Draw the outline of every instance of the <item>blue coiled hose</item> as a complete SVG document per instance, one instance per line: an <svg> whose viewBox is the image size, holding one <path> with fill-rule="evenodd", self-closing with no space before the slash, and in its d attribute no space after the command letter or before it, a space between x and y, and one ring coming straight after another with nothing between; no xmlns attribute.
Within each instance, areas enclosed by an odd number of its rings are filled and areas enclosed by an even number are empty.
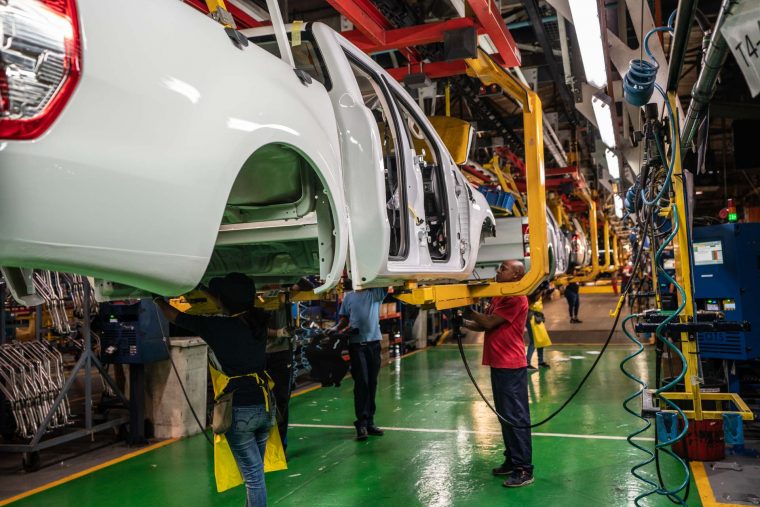
<svg viewBox="0 0 760 507"><path fill-rule="evenodd" d="M627 437L629 444L645 454L646 458L631 468L631 474L639 480L651 487L651 489L637 496L634 501L636 507L641 507L641 500L654 494L666 496L679 505L686 505L685 500L678 495L689 483L691 478L688 464L668 448L686 435L689 425L688 420L680 407L661 395L675 386L684 378L686 371L686 360L683 354L663 333L669 323L673 322L683 310L685 306L685 291L661 266L660 259L664 250L677 235L679 228L677 206L672 207L674 228L655 254L655 261L659 274L662 278L675 286L681 296L679 308L656 327L655 335L678 356L682 364L681 372L672 381L656 390L655 395L661 402L661 406L666 406L676 412L678 417L683 421L683 428L674 438L655 442L655 453L633 440L651 428L651 422L629 407L631 402L642 397L647 385L644 381L625 369L625 365L643 352L645 346L626 328L629 322L641 314L631 314L623 320L622 327L625 336L637 346L637 350L624 358L620 365L621 371L641 387L623 401L623 407L627 412L641 420L645 424ZM657 452L662 452L672 458L680 464L684 472L684 479L681 484L674 488L669 488L662 484L656 483L641 474L640 470L655 461Z"/></svg>
<svg viewBox="0 0 760 507"><path fill-rule="evenodd" d="M630 62L628 71L623 82L625 100L631 104L640 107L646 105L650 100L656 85L656 76L659 66L649 47L649 39L654 33L661 32L672 32L676 13L678 11L674 11L669 18L667 26L654 28L647 33L644 40L644 48L649 60L635 59Z"/></svg>
<svg viewBox="0 0 760 507"><path fill-rule="evenodd" d="M669 446L683 439L689 429L689 421L683 411L677 404L661 395L671 389L684 379L687 369L686 358L678 347L663 335L663 332L669 324L675 320L686 306L686 295L684 289L661 266L660 259L665 248L675 237L679 231L678 208L674 204L672 208L674 226L672 232L659 248L655 257L655 264L660 275L668 282L674 285L680 296L680 303L677 309L657 326L655 333L658 340L662 341L673 352L677 355L682 365L681 372L667 384L657 389L655 393L659 400L677 413L678 417L683 421L683 428L673 439L656 442L655 449L668 455L681 465L684 472L684 479L678 487L668 488L663 485L659 486L657 490L640 495L641 499L654 493L665 495L675 502L681 505L688 505L679 495L689 484L691 476L688 463L670 450Z"/></svg>
<svg viewBox="0 0 760 507"><path fill-rule="evenodd" d="M647 384L625 369L625 364L643 352L643 345L626 329L626 323L638 315L632 315L623 320L623 330L628 339L638 346L638 350L624 359L619 366L626 376L640 385L640 389L624 400L624 409L645 422L644 426L629 435L628 442L633 446L647 455L646 459L632 468L631 473L638 479L649 485L652 489L636 497L635 504L639 506L641 500L653 494L664 495L678 505L686 505L685 500L679 495L688 485L691 479L689 465L668 448L685 437L689 424L684 412L674 403L661 395L683 381L686 371L686 360L680 349L664 336L663 332L669 323L673 322L684 309L686 302L685 290L661 267L660 258L666 246L672 242L679 230L678 217L679 210L674 204L672 208L674 228L655 254L655 260L658 273L668 282L673 284L679 292L681 302L677 310L657 326L655 333L657 338L679 357L683 366L679 375L669 383L657 389L654 394L661 401L661 407L673 410L683 422L683 428L675 437L656 442L654 453L634 441L635 437L651 428L651 422L629 408L628 403L642 396ZM631 61L623 83L625 100L631 104L640 107L648 104L655 89L661 94L664 100L669 120L672 146L680 142L680 128L678 118L671 106L666 93L656 82L656 77L659 66L649 47L649 38L657 32L672 32L676 11L669 18L667 26L654 28L648 32L644 39L644 49L649 60L639 59ZM657 459L660 451L678 461L684 471L684 481L676 488L669 488L661 481L656 483L640 474L639 470ZM657 207L670 188L674 169L676 164L676 149L672 148L669 162L658 132L654 129L653 136L662 164L667 170L662 187L654 198L647 199L646 187L643 183L640 187L643 205ZM635 193L626 197L633 207L635 203Z"/></svg>
<svg viewBox="0 0 760 507"><path fill-rule="evenodd" d="M624 358L620 364L620 368L624 375L640 385L639 389L624 400L623 407L627 412L641 420L645 424L641 427L628 435L627 440L629 444L647 455L647 458L631 468L631 474L641 481L649 485L652 489L647 492L636 497L634 502L637 507L641 507L640 500L645 497L657 492L659 485L653 481L640 474L639 470L653 462L655 459L655 455L652 451L636 442L635 438L648 430L652 425L649 419L644 417L629 407L629 403L641 397L648 386L643 380L626 370L625 365L643 352L644 348L643 344L626 328L629 321L640 316L640 314L631 314L622 321L622 329L626 337L637 346L637 350Z"/></svg>

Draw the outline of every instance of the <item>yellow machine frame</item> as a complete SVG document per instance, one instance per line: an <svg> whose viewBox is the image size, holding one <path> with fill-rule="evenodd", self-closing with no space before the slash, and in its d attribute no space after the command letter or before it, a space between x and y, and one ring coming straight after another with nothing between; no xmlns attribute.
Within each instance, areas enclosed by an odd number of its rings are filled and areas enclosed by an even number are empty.
<svg viewBox="0 0 760 507"><path fill-rule="evenodd" d="M661 395L670 400L692 401L693 407L689 410L683 410L687 418L699 421L707 419L721 419L723 413L739 413L743 420L753 420L753 413L737 393L702 393L700 387L701 381L696 336L690 338L689 333L683 332L680 336L681 350L686 359L686 369L684 381L687 388L685 392L666 392ZM681 323L690 322L694 316L693 291L687 217L683 174L681 165L680 140L672 143L671 149L675 149L675 165L671 181L675 205L678 209L678 232L674 242L674 254L676 262L676 279L685 292L685 306L679 317ZM702 401L731 402L738 410L734 411L726 410L703 410ZM673 111L677 111L677 95L673 92L668 92L668 100ZM672 216L672 207L668 213Z"/></svg>
<svg viewBox="0 0 760 507"><path fill-rule="evenodd" d="M521 280L509 283L485 282L424 286L420 287L415 284L410 284L396 297L403 302L417 306L434 307L438 309L447 309L474 304L479 298L512 295L522 295L531 293L546 279L549 273L548 247L547 243L545 183L543 152L543 118L541 101L537 94L510 75L484 52L479 49L477 58L467 59L468 75L479 78L485 85L497 84L508 95L522 106L523 114L528 210L528 218L530 229L529 246L530 244L531 267Z"/></svg>

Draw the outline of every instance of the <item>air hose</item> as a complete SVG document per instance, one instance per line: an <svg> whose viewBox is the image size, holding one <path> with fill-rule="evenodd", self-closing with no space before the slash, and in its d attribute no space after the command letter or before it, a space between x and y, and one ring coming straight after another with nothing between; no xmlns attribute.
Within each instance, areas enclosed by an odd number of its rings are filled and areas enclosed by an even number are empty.
<svg viewBox="0 0 760 507"><path fill-rule="evenodd" d="M688 487L690 480L690 473L688 465L685 461L673 453L668 447L683 438L688 430L688 421L683 412L676 404L661 395L670 389L683 379L686 371L686 361L681 351L663 335L663 331L669 323L676 319L685 306L685 293L680 285L661 267L660 258L665 248L673 239L679 230L677 206L673 206L672 211L675 225L671 233L658 250L655 257L655 261L659 272L665 280L674 284L681 296L681 303L678 309L666 318L655 330L656 338L677 354L682 363L681 373L668 383L655 391L655 396L674 410L684 423L683 428L676 436L655 443L655 453L636 442L634 438L648 430L652 425L650 421L629 407L629 403L637 398L641 398L648 384L625 369L625 365L640 354L645 349L642 343L628 330L627 325L630 320L640 317L642 314L632 314L625 318L622 324L623 331L627 338L637 346L637 350L625 358L620 365L621 371L629 378L641 386L637 391L624 400L623 406L626 411L644 422L643 426L630 434L627 439L630 445L647 455L645 459L631 468L631 474L641 481L649 485L652 489L636 497L634 501L636 506L640 507L640 501L653 494L665 495L672 501L680 505L686 505L685 500L678 495L683 490ZM681 465L685 474L685 479L678 487L669 489L662 482L656 483L640 474L639 470L659 459L658 452L663 452L671 457ZM659 437L658 431L655 437Z"/></svg>
<svg viewBox="0 0 760 507"><path fill-rule="evenodd" d="M649 430L652 425L649 419L644 417L639 413L633 410L629 407L629 403L642 396L648 386L643 380L626 370L625 365L643 352L644 348L643 344L637 339L635 335L630 333L627 327L628 322L641 316L641 314L631 314L624 319L622 323L622 329L626 337L637 346L637 350L623 359L620 364L620 368L624 375L640 385L639 389L624 400L623 407L625 411L641 420L645 424L628 435L627 440L630 445L648 456L642 461L631 468L630 473L639 480L649 485L652 489L645 493L636 497L634 503L637 507L641 507L639 502L644 497L657 491L660 485L640 474L639 470L655 461L655 454L647 448L637 443L634 439L639 435Z"/></svg>
<svg viewBox="0 0 760 507"><path fill-rule="evenodd" d="M187 404L201 432L204 436L209 445L214 446L213 441L206 431L205 425L202 424L189 398L189 396L179 374L176 366L171 355L169 333L164 331L161 316L157 305L154 303L153 305L155 309L158 323L162 334L162 342L166 350L172 368Z"/></svg>
<svg viewBox="0 0 760 507"><path fill-rule="evenodd" d="M665 248L675 237L679 230L678 211L677 206L673 205L672 210L674 226L672 232L659 248L655 257L655 261L659 274L668 282L674 285L680 296L680 303L677 309L657 326L655 333L656 337L670 349L671 353L675 353L681 362L682 366L680 373L664 386L658 387L654 394L663 403L676 412L678 418L683 421L683 427L676 435L669 438L658 434L658 440L655 445L655 452L661 452L669 456L682 466L684 473L684 479L680 485L674 488L669 488L662 484L655 490L640 495L637 499L646 497L655 494L664 495L680 505L686 505L686 501L678 495L689 485L691 476L688 463L673 452L669 446L683 439L688 431L689 421L681 408L676 403L661 395L676 386L684 379L687 369L686 359L681 350L666 337L663 332L671 322L675 320L685 307L686 303L686 295L684 289L661 266L660 258ZM659 416L662 420L667 413L660 412Z"/></svg>
<svg viewBox="0 0 760 507"><path fill-rule="evenodd" d="M677 355L682 364L681 372L667 384L656 389L655 394L664 410L658 413L655 428L655 448L653 452L636 443L633 438L651 428L651 422L629 408L629 403L643 394L647 384L625 369L625 364L641 353L644 347L626 328L627 322L640 315L632 315L626 318L623 324L623 330L627 338L637 345L638 350L624 359L620 366L624 374L640 386L639 390L627 398L623 404L625 410L645 422L644 426L630 434L627 442L647 455L644 461L631 468L632 475L653 488L635 498L637 507L642 499L654 494L664 495L674 503L684 505L689 492L690 474L688 463L671 451L670 446L684 438L688 430L688 420L680 407L662 395L683 380L686 372L686 360L681 350L663 334L669 324L675 320L684 309L686 302L685 291L663 268L660 260L665 247L672 242L679 230L678 213L684 211L671 204L673 228L657 250L655 257L655 266L664 281L673 284L680 296L680 306L660 323L655 330L656 339L670 349L671 353ZM631 61L628 72L624 78L624 95L627 102L638 107L646 105L656 89L664 99L670 126L670 142L672 146L680 145L680 129L678 116L674 113L666 93L655 81L659 66L649 47L649 37L658 32L672 32L676 11L669 18L667 26L654 28L648 32L644 39L644 48L649 60L639 59ZM646 181L641 181L639 186L643 207L650 207L650 213L655 213L660 206L660 202L670 189L676 163L677 149L673 148L668 161L658 130L653 127L652 136L666 174L661 187L657 192L657 181L653 180L651 194L656 194L652 199L648 198ZM661 452L671 457L682 466L685 476L683 482L675 488L669 488L665 485L660 473L659 460ZM642 476L638 471L655 460L657 465L658 483ZM678 431L678 419L683 420L683 427ZM684 499L679 494L686 489Z"/></svg>
<svg viewBox="0 0 760 507"><path fill-rule="evenodd" d="M649 39L654 33L661 32L673 32L673 25L677 11L674 11L669 18L667 26L654 28L647 33L644 40L644 48L649 59L649 61L642 59L635 59L630 62L628 71L623 81L624 95L625 100L629 103L636 106L641 107L648 104L656 86L656 77L659 66L649 47Z"/></svg>

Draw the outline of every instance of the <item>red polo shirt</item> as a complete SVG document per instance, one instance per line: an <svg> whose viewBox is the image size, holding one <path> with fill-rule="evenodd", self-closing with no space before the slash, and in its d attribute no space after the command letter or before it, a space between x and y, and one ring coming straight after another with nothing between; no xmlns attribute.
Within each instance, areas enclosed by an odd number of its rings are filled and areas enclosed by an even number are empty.
<svg viewBox="0 0 760 507"><path fill-rule="evenodd" d="M514 369L527 367L527 363L523 337L528 311L528 300L526 296L513 296L509 297L494 297L486 314L491 315L497 315L505 319L504 323L496 328L485 333L484 351L482 364L496 368L505 368Z"/></svg>

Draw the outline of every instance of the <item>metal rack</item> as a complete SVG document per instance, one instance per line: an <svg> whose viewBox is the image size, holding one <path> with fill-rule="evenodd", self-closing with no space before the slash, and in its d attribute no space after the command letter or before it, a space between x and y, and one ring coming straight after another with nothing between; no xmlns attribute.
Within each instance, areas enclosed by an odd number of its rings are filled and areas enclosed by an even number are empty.
<svg viewBox="0 0 760 507"><path fill-rule="evenodd" d="M93 347L93 336L90 329L91 309L91 291L87 279L83 279L80 294L82 298L82 353L64 382L62 357L57 351L43 342L33 342L3 345L0 351L0 388L9 400L22 437L30 439L25 443L0 444L0 452L11 453L23 453L22 462L25 469L31 471L39 468L39 451L67 442L88 436L92 438L98 432L120 426L130 421L128 416L117 417L95 424L93 418L92 371L94 367L111 390L126 408L129 403L94 352ZM84 427L71 428L75 421L70 412L68 396L80 371L84 373ZM44 438L53 432L57 435Z"/></svg>

